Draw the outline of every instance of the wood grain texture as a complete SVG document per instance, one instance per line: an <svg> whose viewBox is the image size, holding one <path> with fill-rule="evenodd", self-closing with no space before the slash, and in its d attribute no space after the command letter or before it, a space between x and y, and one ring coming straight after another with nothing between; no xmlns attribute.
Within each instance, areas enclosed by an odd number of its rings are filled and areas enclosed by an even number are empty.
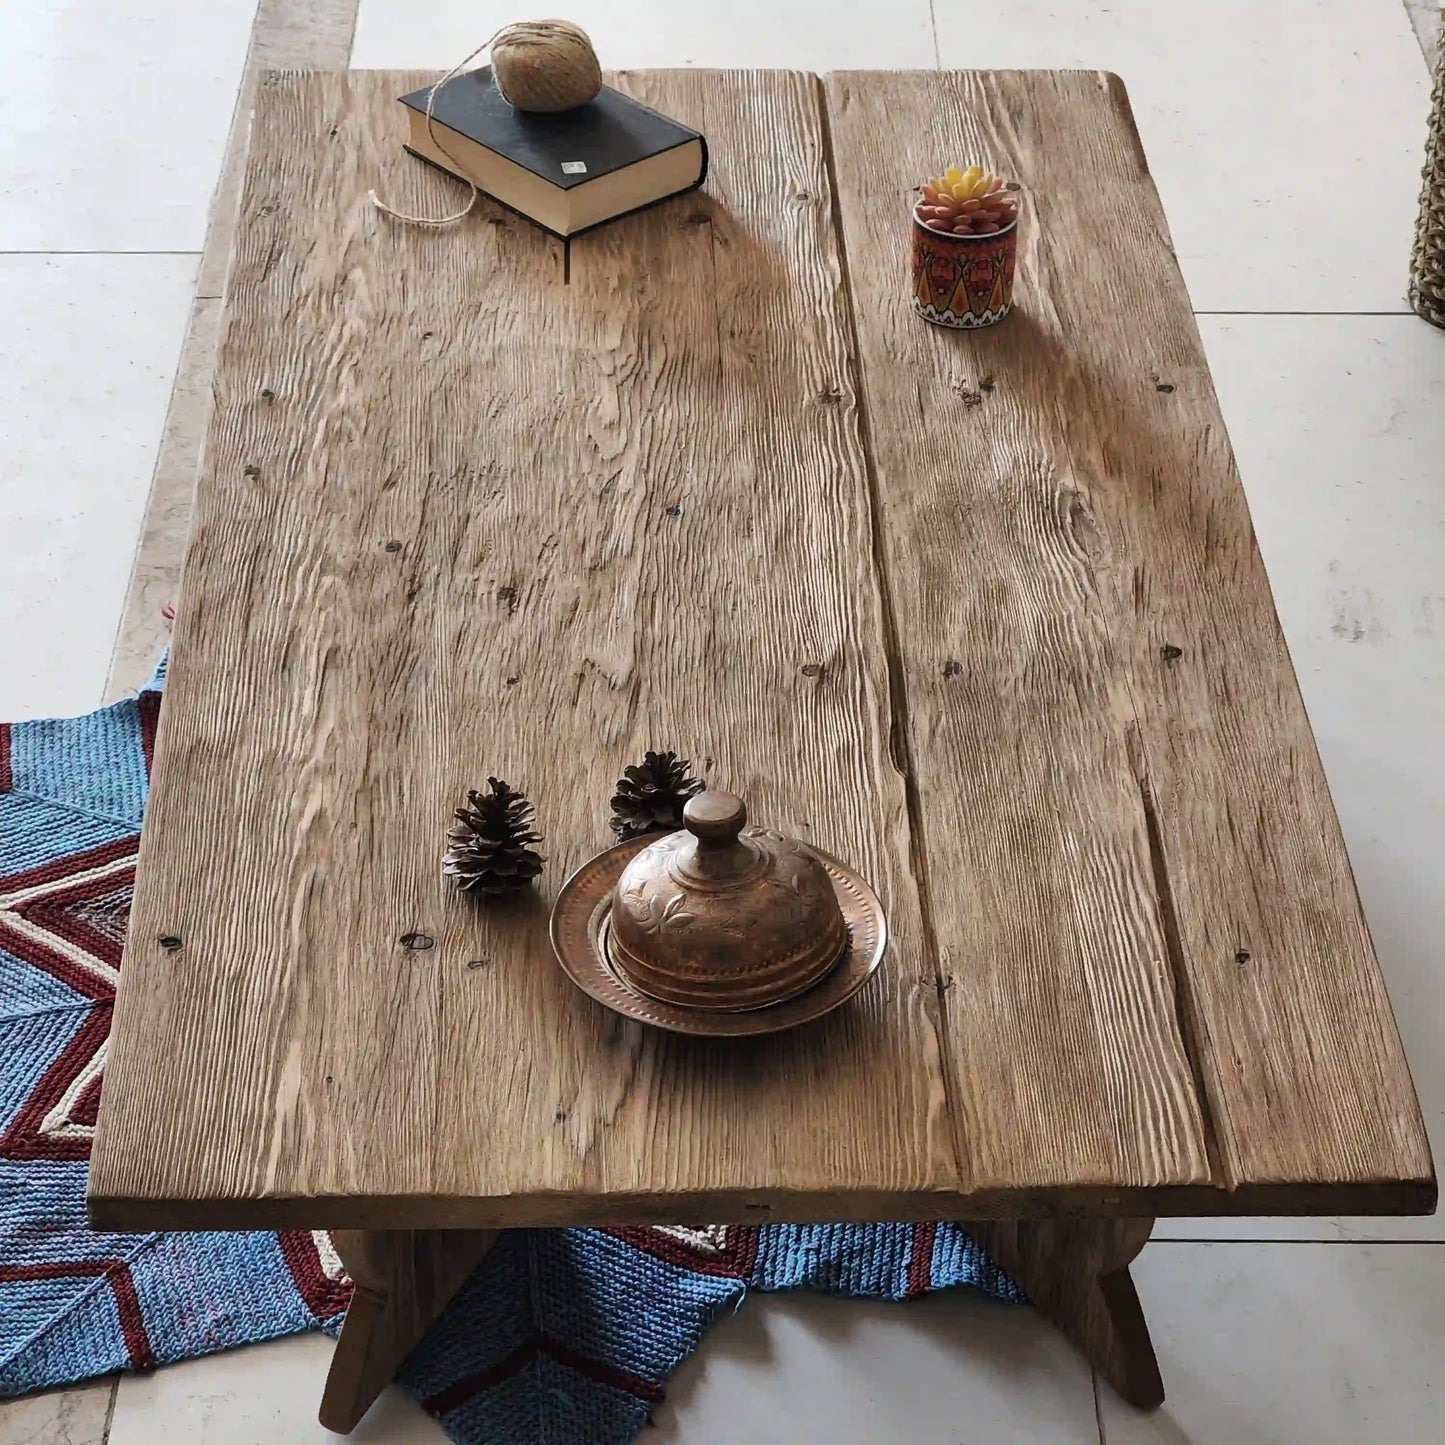
<svg viewBox="0 0 1445 1445"><path fill-rule="evenodd" d="M910 871L904 783L890 759L882 626L816 80L796 75L657 74L621 78L637 94L709 134L719 155L709 188L573 242L570 250L492 204L443 234L392 226L366 202L372 185L412 210L451 201L452 186L400 153L396 95L425 76L270 76L261 87L218 368L214 420L200 482L92 1190L97 1218L127 1213L123 1200L235 1219L317 1209L337 1225L510 1224L589 1213L628 1218L638 1197L671 1216L767 1218L770 1198L857 1193L865 1201L957 1188L940 1053L936 994ZM549 952L546 907L569 871L606 842L612 780L649 746L674 746L748 801L752 815L851 859L880 889L895 938L890 963L854 1006L785 1040L700 1045L621 1023L571 987ZM533 797L549 863L536 897L492 910L447 888L438 865L450 809L492 772Z"/></svg>
<svg viewBox="0 0 1445 1445"><path fill-rule="evenodd" d="M1164 1399L1163 1383L1139 1299L1128 1268L1150 1237L1154 1220L1122 1218L1113 1220L974 1221L967 1226L983 1248L1024 1289L1034 1307L1067 1335L1096 1369L1130 1403L1142 1409L1156 1408Z"/></svg>
<svg viewBox="0 0 1445 1445"><path fill-rule="evenodd" d="M1228 1192L1398 1180L1429 1209L1435 1181L1421 1118L1162 212L1118 77L1088 72L834 74L826 84L851 285L929 896L947 970L950 1054L961 1062L957 1124L988 1180L1025 1182L1052 1168L1077 1179L1099 1160L1146 1177L1181 1166ZM962 156L1019 180L1025 188L1016 311L1004 325L980 333L949 332L918 323L904 300L909 181Z"/></svg>
<svg viewBox="0 0 1445 1445"><path fill-rule="evenodd" d="M453 185L399 154L397 95L424 75L270 76L262 82L91 1184L91 1215L106 1227L482 1228L540 1224L1430 1209L1435 1187L1423 1133L1156 199L1116 83L1094 75L833 77L765 73L637 72L617 83L708 134L715 164L706 189L563 245L491 204L440 234L391 226L366 203L372 185L412 210L448 204ZM747 1042L673 1039L615 1019L569 986L546 945L547 906L569 871L605 842L610 785L627 760L676 746L768 822L850 860L879 888L894 939L884 969L851 1006L797 1034ZM903 272L909 179L965 151L996 160L1030 188L1018 314L982 336L934 332L908 313ZM490 910L444 886L438 862L451 807L491 772L533 796L549 862L535 897Z"/></svg>
<svg viewBox="0 0 1445 1445"><path fill-rule="evenodd" d="M328 1375L319 1413L321 1425L344 1434L355 1428L402 1363L492 1247L498 1235L493 1231L397 1231L381 1232L335 1231L332 1240L355 1285Z"/></svg>

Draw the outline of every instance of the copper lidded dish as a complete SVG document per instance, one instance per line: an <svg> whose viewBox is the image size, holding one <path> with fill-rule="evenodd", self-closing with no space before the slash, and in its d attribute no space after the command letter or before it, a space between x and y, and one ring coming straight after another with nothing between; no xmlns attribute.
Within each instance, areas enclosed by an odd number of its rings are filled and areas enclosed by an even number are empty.
<svg viewBox="0 0 1445 1445"><path fill-rule="evenodd" d="M566 882L552 913L553 946L566 973L587 993L620 1013L676 1032L719 1035L756 1034L787 1028L827 1012L859 990L881 961L887 931L878 898L865 882L838 860L774 830L748 826L743 801L729 793L707 792L688 800L682 831L622 843L591 859Z"/></svg>

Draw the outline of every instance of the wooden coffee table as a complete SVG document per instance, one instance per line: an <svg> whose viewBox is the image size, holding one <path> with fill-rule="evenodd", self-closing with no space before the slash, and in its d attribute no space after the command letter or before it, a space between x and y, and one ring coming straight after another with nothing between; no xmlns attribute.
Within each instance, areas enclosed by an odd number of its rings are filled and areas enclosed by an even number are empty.
<svg viewBox="0 0 1445 1445"><path fill-rule="evenodd" d="M397 228L368 206L371 186L409 209L454 203L454 187L401 155L399 95L425 75L271 75L261 87L91 1183L91 1215L105 1229L327 1227L359 1284L322 1407L326 1424L348 1429L504 1226L961 1218L1130 1401L1157 1404L1163 1390L1127 1268L1158 1215L1429 1212L1437 1194L1426 1136L1179 272L1120 81L1097 73L800 73L629 72L617 83L707 133L714 161L707 189L562 245L490 203L444 233ZM567 873L605 843L611 781L649 746L678 747L768 822L849 860L877 885L892 923L890 957L859 998L815 1027L756 1041L688 1041L617 1020L567 983L547 946L547 907ZM936 331L910 314L905 274L911 185L948 162L975 157L1022 180L1025 200L1016 314L984 333ZM491 772L533 795L550 862L533 898L502 910L454 894L438 868L449 810Z"/></svg>

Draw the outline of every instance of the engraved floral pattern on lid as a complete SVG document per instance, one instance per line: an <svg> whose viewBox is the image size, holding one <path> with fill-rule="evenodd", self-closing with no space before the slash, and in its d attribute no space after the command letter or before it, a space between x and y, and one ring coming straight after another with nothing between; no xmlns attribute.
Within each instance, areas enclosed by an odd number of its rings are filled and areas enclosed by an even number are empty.
<svg viewBox="0 0 1445 1445"><path fill-rule="evenodd" d="M654 841L629 863L619 882L610 920L609 947L614 967L641 993L671 1003L712 1010L739 1010L765 1006L793 996L812 986L836 964L847 942L846 924L827 870L808 845L770 829L747 826L747 810L741 799L730 793L709 790L690 799L684 810L684 829Z"/></svg>

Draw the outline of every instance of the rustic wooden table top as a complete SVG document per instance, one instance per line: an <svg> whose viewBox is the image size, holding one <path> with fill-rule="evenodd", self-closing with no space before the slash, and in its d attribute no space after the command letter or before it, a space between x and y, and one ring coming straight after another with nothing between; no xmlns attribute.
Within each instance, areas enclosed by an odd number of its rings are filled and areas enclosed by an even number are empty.
<svg viewBox="0 0 1445 1445"><path fill-rule="evenodd" d="M454 205L455 187L402 156L399 93L430 78L387 73L270 76L260 94L91 1183L92 1215L104 1227L419 1227L1009 1215L1428 1210L1436 1193L1425 1133L1169 236L1119 80L1096 73L652 73L619 75L618 85L707 133L714 162L706 190L563 244L489 203L443 233L395 227L367 204L373 185L404 208ZM854 862L880 889L894 932L886 967L850 1007L794 1035L744 1042L686 1041L620 1022L571 987L549 954L546 909L568 872L605 843L611 780L648 746L677 746L771 823ZM909 313L905 273L911 184L948 161L976 157L1024 183L1017 312L985 333L936 331ZM487 911L443 884L438 855L451 807L492 772L534 796L549 862L534 900Z"/></svg>

